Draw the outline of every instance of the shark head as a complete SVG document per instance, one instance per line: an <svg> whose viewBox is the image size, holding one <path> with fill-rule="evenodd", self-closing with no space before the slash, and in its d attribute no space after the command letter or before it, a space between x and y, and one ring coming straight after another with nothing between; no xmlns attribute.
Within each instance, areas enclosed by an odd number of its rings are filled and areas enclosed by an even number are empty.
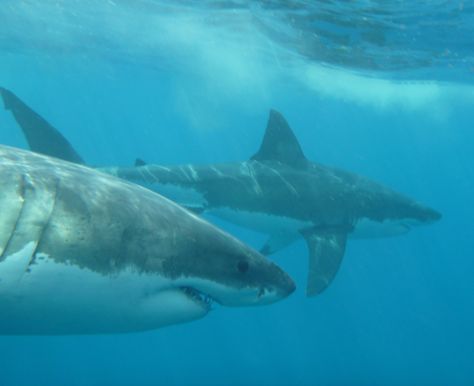
<svg viewBox="0 0 474 386"><path fill-rule="evenodd" d="M440 212L436 211L436 210L411 200L405 199L405 204L400 206L401 210L399 212L398 217L393 220L398 223L408 231L413 228L420 226L432 224L440 220L442 216Z"/></svg>
<svg viewBox="0 0 474 386"><path fill-rule="evenodd" d="M432 224L441 219L441 213L429 207L419 203L403 195L382 186L378 186L372 190L379 193L370 195L371 199L370 202L372 206L368 217L360 217L356 223L354 229L354 237L377 237L394 236L404 234L417 227Z"/></svg>
<svg viewBox="0 0 474 386"><path fill-rule="evenodd" d="M152 326L187 322L204 317L213 308L213 304L230 307L266 305L283 299L295 291L295 284L285 272L261 254L224 232L186 211L188 222L185 215L181 216L182 221L179 228L166 230L173 234L171 243L163 242L158 236L149 242L146 249L151 256L144 265L149 273L156 274L156 282L150 283L150 287L140 303L141 311ZM153 258L154 251L166 258ZM139 249L144 249L138 237Z"/></svg>
<svg viewBox="0 0 474 386"><path fill-rule="evenodd" d="M286 297L295 290L295 285L289 275L263 255L216 227L196 217L203 225L198 229L194 228L192 238L187 238L186 243L181 243L183 250L174 252L172 259L165 260L162 264L162 269L171 280L172 286L182 292L205 308L214 301L224 306L249 306L270 304Z"/></svg>

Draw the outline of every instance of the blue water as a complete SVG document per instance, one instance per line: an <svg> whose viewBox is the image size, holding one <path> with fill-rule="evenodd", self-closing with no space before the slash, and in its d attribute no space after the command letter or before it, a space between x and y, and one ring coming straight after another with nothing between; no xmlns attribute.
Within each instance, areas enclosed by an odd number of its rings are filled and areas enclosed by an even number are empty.
<svg viewBox="0 0 474 386"><path fill-rule="evenodd" d="M400 1L386 2L364 1L361 19L335 1L317 2L334 17L319 24L298 22L299 35L291 15L312 16L318 9L305 2L261 2L230 1L211 2L109 1L3 1L0 11L0 84L13 90L64 133L91 165L131 165L136 157L162 164L227 162L247 159L259 148L270 107L284 112L309 159L364 174L443 212L443 220L400 237L350 242L340 271L331 287L319 297L309 299L304 296L307 251L303 242L297 242L272 257L295 278L299 289L288 299L267 307L235 308L218 307L203 320L144 333L105 336L57 337L0 337L0 385L409 385L474 385L474 226L474 166L472 121L474 108L473 64L474 46L467 32L473 29L471 2L438 2L428 10ZM352 65L347 52L367 45L363 25L389 27L395 24L377 24L384 11L383 21L405 18L411 37L408 41L391 28L377 46L364 49L359 65ZM314 46L311 56L295 41L280 36L301 36L322 29L344 35L340 20L351 16L351 31L344 50L337 38L324 42L325 52ZM0 143L27 148L20 130L9 113L0 110ZM258 249L266 238L262 235L208 218ZM435 52L446 52L450 61L439 60ZM398 67L393 65L395 51L400 60ZM272 33L261 27L262 23L272 26Z"/></svg>

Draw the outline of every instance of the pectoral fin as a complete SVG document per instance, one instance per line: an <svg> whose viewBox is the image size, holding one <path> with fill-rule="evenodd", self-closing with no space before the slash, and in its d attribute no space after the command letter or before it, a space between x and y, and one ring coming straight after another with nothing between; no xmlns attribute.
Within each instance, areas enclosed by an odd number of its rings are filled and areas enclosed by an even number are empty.
<svg viewBox="0 0 474 386"><path fill-rule="evenodd" d="M346 232L332 232L311 231L303 234L308 246L309 254L309 267L307 283L307 296L314 296L319 294L325 290L334 278L340 266L345 250L347 236Z"/></svg>

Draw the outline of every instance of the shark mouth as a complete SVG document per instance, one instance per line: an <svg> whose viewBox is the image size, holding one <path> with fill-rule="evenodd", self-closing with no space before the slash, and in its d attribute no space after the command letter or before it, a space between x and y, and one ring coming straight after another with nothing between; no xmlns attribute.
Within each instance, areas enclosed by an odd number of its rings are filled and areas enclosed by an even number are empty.
<svg viewBox="0 0 474 386"><path fill-rule="evenodd" d="M180 287L180 290L189 298L195 302L199 305L207 310L210 311L215 300L209 295L198 290L192 287L186 286L182 286L184 287Z"/></svg>

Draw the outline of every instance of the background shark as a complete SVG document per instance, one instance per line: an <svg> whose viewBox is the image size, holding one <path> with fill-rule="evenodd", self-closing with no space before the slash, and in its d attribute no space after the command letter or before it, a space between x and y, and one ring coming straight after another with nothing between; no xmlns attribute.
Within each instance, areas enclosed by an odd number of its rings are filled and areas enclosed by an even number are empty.
<svg viewBox="0 0 474 386"><path fill-rule="evenodd" d="M263 254L272 254L301 237L305 238L309 251L309 263L307 295L315 295L324 291L336 275L344 255L347 237L381 237L402 234L417 225L433 223L441 218L440 213L365 177L310 161L305 156L297 139L283 116L275 110L271 110L266 132L259 151L247 161L227 164L166 166L149 164L126 168L118 167L101 169L106 172L136 183L158 192L199 213L208 213L249 228L268 234L269 239L262 249ZM11 110L23 130L32 149L71 160L80 158L60 133L40 117L8 90L1 89L6 109ZM31 141L29 137L38 137L39 141Z"/></svg>
<svg viewBox="0 0 474 386"><path fill-rule="evenodd" d="M144 188L82 166L23 150L0 146L0 310L0 334L83 334L140 331L198 319L208 314L213 301L229 306L238 306L268 304L286 297L294 290L294 284L287 274L259 253L174 203Z"/></svg>

